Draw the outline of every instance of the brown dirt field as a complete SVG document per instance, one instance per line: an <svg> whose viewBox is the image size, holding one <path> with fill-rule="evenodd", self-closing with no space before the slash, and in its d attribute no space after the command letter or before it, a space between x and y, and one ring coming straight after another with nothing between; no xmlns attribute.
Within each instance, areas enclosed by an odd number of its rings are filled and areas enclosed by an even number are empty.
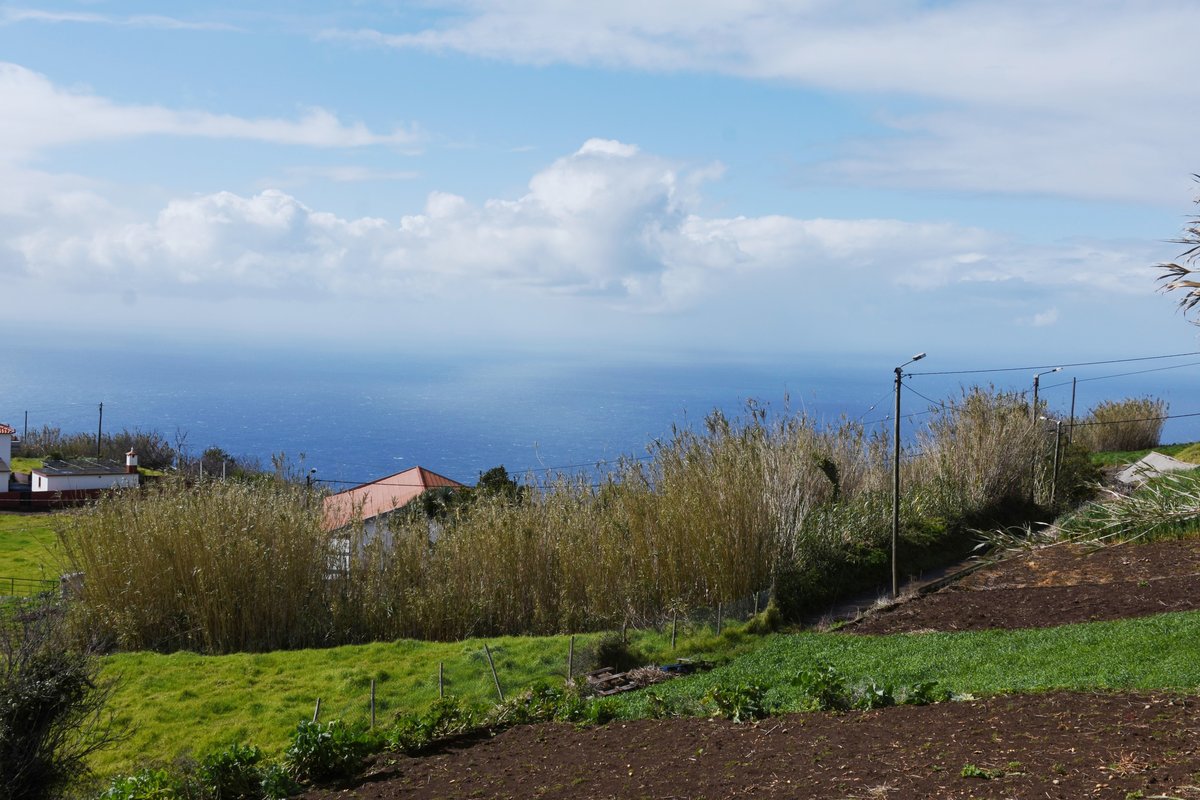
<svg viewBox="0 0 1200 800"><path fill-rule="evenodd" d="M850 633L881 634L928 630L950 631L1046 627L1079 622L1119 619L1200 608L1200 539L1178 540L1128 544L1092 549L1077 545L1055 545L1014 556L984 568L941 590L876 612L843 629Z"/></svg>
<svg viewBox="0 0 1200 800"><path fill-rule="evenodd" d="M391 753L377 758L368 774L353 785L309 792L310 799L477 798L842 798L1200 798L1200 698L1159 694L1059 692L850 713L789 715L743 725L704 719L642 720L584 729L558 724L525 726L452 744L417 759ZM855 633L1036 627L1200 608L1200 539L1115 546L1096 551L1061 545L1022 554L982 568L956 584L869 616L844 630Z"/></svg>
<svg viewBox="0 0 1200 800"><path fill-rule="evenodd" d="M469 745L452 746L417 759L391 754L376 760L373 773L354 786L309 792L306 798L380 800L396 798L782 798L1126 798L1130 792L1200 799L1200 702L1162 695L1056 693L851 713L790 715L741 726L722 720L687 719L638 721L585 729L559 724L521 726ZM972 765L989 777L963 776Z"/></svg>

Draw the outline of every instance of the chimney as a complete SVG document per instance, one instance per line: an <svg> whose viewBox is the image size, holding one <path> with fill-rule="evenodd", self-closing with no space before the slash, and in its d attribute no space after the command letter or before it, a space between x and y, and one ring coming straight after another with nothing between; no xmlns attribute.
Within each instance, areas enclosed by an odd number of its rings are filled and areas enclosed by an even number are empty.
<svg viewBox="0 0 1200 800"><path fill-rule="evenodd" d="M132 448L126 455L126 468L125 470L127 474L136 474L138 471L138 457L135 451Z"/></svg>

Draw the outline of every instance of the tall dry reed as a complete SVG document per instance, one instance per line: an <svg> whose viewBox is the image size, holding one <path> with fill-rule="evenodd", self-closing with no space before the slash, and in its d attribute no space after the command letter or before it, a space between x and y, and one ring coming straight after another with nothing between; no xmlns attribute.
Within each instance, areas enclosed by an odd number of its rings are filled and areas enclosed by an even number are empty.
<svg viewBox="0 0 1200 800"><path fill-rule="evenodd" d="M1093 407L1086 417L1078 423L1073 433L1073 439L1093 452L1142 450L1158 446L1168 407L1164 400L1146 397L1102 402Z"/></svg>
<svg viewBox="0 0 1200 800"><path fill-rule="evenodd" d="M331 535L322 531L317 502L291 487L213 482L194 487L169 482L160 490L110 498L73 517L63 536L67 554L85 575L83 597L92 625L126 647L259 650L402 637L453 639L474 635L579 631L663 619L669 612L733 601L770 586L792 598L795 611L877 576L886 568L891 514L891 447L887 430L870 431L849 420L825 426L802 414L772 413L752 403L740 419L712 413L700 429L681 428L651 447L644 458L626 458L605 475L556 475L527 483L528 491L509 495L476 494L470 501L450 504L434 535L418 503L391 516L387 536L367 536L361 523ZM1039 438L1020 397L988 389L973 389L935 413L903 458L905 531L944 532L945 522L1025 493Z"/></svg>

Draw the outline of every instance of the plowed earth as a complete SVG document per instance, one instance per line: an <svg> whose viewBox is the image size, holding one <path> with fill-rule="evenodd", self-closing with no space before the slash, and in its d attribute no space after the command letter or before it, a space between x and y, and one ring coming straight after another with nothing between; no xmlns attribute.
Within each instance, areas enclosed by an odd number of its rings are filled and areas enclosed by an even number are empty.
<svg viewBox="0 0 1200 800"><path fill-rule="evenodd" d="M1200 539L1121 544L1097 549L1063 543L1037 550L993 564L942 590L873 614L845 629L852 633L883 634L928 630L949 631L1046 627L1079 622L1119 619L1200 608Z"/></svg>
<svg viewBox="0 0 1200 800"><path fill-rule="evenodd" d="M309 792L309 798L732 798L1004 798L1163 797L1200 799L1200 698L1155 694L1097 694L1060 692L848 713L790 715L742 725L705 719L644 720L583 729L557 724L525 726L452 744L418 758L385 753L355 785ZM1112 546L1095 552L1061 544L990 565L950 587L869 617L846 630L862 633L1036 627L1096 619L1111 619L1200 607L1200 540Z"/></svg>

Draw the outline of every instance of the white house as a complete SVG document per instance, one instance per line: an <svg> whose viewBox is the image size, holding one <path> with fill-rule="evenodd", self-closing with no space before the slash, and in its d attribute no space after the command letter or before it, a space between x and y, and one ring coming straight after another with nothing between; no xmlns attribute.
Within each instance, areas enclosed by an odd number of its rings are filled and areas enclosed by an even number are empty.
<svg viewBox="0 0 1200 800"><path fill-rule="evenodd" d="M12 440L16 430L6 424L0 423L0 492L8 491L11 475L11 454Z"/></svg>
<svg viewBox="0 0 1200 800"><path fill-rule="evenodd" d="M46 460L42 467L33 469L31 474L32 492L47 492L104 489L122 487L135 487L139 485L136 453L131 450L126 456L126 462L124 466L114 460L100 459Z"/></svg>
<svg viewBox="0 0 1200 800"><path fill-rule="evenodd" d="M463 484L419 466L328 496L324 500L325 529L331 532L346 528L359 519L363 522L364 544L372 541L378 536L383 536L385 545L390 546L390 533L387 528L387 517L431 490L465 488ZM436 538L436 532L431 529L431 537Z"/></svg>

